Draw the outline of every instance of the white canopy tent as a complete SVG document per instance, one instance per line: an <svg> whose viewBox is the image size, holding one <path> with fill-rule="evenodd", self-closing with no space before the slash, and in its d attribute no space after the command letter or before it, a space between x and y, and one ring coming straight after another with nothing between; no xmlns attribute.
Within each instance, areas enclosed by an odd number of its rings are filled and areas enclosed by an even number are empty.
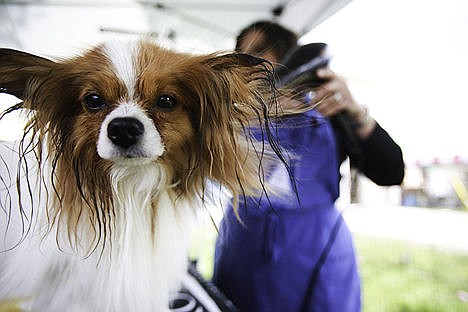
<svg viewBox="0 0 468 312"><path fill-rule="evenodd" d="M127 36L149 36L155 38L160 42L176 49L195 52L209 52L232 49L234 38L243 27L257 20L274 20L292 29L300 35L304 34L350 2L351 0L219 0L206 1L184 0L149 1L117 0L82 1L72 0L44 0L40 1L26 0L0 1L0 46L17 48L52 56L60 56L72 53L78 48L83 48L109 38Z"/></svg>

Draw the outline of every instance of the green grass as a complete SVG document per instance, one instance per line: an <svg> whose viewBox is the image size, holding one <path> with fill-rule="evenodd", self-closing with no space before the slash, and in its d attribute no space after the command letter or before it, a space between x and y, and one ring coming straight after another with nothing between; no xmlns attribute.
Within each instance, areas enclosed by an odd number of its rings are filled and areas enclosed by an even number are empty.
<svg viewBox="0 0 468 312"><path fill-rule="evenodd" d="M468 256L439 250L433 248L391 240L372 238L361 236L355 236L355 242L363 285L363 312L449 312L468 311ZM208 279L212 276L214 243L216 236L216 230L210 225L196 233L192 253L192 258L198 258L198 268L204 277Z"/></svg>
<svg viewBox="0 0 468 312"><path fill-rule="evenodd" d="M438 311L468 311L467 295L468 291L468 255L463 255L442 251L429 247L389 240L364 237L360 236L355 238L363 286L363 311L372 312L376 311L405 312L416 311L421 312Z"/></svg>

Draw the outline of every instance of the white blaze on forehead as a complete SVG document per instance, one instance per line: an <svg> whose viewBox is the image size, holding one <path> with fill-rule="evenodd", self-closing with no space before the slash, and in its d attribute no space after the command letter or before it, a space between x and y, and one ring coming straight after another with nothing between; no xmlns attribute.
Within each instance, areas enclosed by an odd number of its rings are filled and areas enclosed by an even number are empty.
<svg viewBox="0 0 468 312"><path fill-rule="evenodd" d="M133 98L134 90L136 79L137 72L136 67L136 62L139 52L139 44L137 41L133 42L126 42L115 41L106 43L103 47L103 52L108 58L112 64L114 68L116 74L120 80L124 83L127 88L130 98Z"/></svg>

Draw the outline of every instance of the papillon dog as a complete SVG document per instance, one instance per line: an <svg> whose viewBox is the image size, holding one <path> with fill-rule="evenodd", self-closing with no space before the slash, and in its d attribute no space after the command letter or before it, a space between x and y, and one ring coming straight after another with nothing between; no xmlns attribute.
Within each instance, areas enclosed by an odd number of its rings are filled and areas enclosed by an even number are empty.
<svg viewBox="0 0 468 312"><path fill-rule="evenodd" d="M244 54L232 53L201 55L191 55L168 50L146 41L104 43L70 59L54 60L11 49L0 49L0 92L16 96L20 101L5 111L2 116L17 110L22 111L27 120L22 139L17 142L0 144L0 300L18 300L26 311L167 311L171 293L177 289L186 267L190 228L198 210L206 203L207 185L221 185L230 191L234 199L255 194L264 188L264 177L270 161L282 156L272 138L271 119L281 113L276 107L274 77L269 62ZM262 139L249 133L251 128L262 129Z"/></svg>

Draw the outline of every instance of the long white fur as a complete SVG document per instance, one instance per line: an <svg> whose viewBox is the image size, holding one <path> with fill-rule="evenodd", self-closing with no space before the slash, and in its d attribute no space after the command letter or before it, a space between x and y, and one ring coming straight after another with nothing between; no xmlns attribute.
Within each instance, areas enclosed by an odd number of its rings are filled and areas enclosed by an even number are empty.
<svg viewBox="0 0 468 312"><path fill-rule="evenodd" d="M166 177L162 168L152 165L114 167L112 178L115 193L120 194L115 200L115 230L112 235L112 246L107 245L104 253L95 252L88 257L80 256L77 251L62 245L63 250L59 251L55 238L55 227L48 235L45 231L46 216L44 207L36 207L35 225L27 239L14 249L0 253L0 298L18 298L24 300L23 307L27 311L63 311L65 306L67 311L166 311L170 294L167 290L175 290L181 281L174 277L180 277L185 270L189 231L193 208L180 199L174 207L174 196L169 189L164 189ZM17 214L12 221L8 234L8 242L0 233L1 250L8 250L21 236L21 221ZM151 224L153 210L150 202L157 197L156 224ZM2 143L0 151L4 157L14 152ZM3 176L8 169L14 178L15 171L2 165L1 172ZM37 193L42 187L38 186L34 188L36 205L39 197ZM30 177L34 180L39 172L30 170ZM15 192L11 192L12 200L16 200ZM5 188L2 188L2 198L5 198ZM156 294L153 290L163 290ZM27 300L33 296L35 300ZM3 215L1 219L5 223Z"/></svg>

